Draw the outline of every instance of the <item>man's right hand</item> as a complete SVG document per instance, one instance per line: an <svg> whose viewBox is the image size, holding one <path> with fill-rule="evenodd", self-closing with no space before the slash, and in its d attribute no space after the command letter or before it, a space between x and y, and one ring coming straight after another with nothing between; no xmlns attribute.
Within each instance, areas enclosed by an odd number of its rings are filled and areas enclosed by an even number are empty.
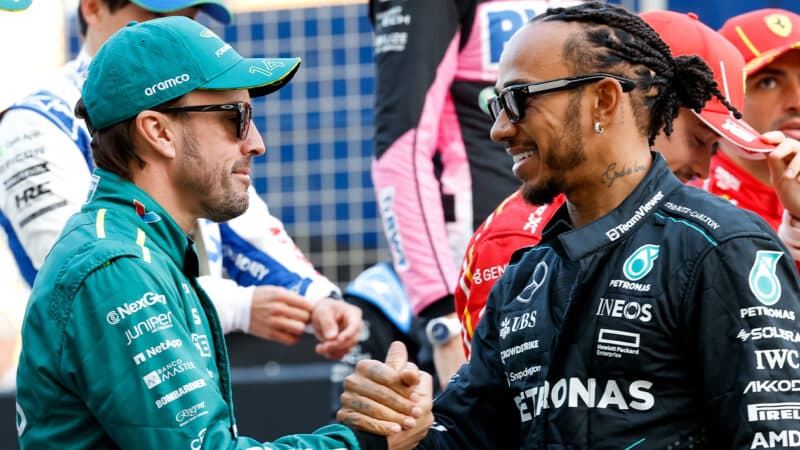
<svg viewBox="0 0 800 450"><path fill-rule="evenodd" d="M393 342L389 348L385 364L375 360L363 360L358 363L354 373L344 379L344 392L341 396L341 408L337 413L337 420L352 428L380 435L389 436L388 443L391 449L413 448L425 435L433 422L432 407L433 382L431 375L419 370L413 363L408 362L407 350L401 342Z"/></svg>
<svg viewBox="0 0 800 450"><path fill-rule="evenodd" d="M249 334L273 341L289 345L297 343L311 319L312 303L298 294L279 286L257 286L254 290L251 304Z"/></svg>

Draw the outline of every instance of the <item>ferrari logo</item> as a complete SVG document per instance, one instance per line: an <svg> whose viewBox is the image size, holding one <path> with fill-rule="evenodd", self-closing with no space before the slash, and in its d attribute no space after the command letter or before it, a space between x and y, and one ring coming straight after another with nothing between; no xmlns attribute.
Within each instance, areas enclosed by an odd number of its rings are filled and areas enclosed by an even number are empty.
<svg viewBox="0 0 800 450"><path fill-rule="evenodd" d="M792 30L792 24L790 20L786 15L780 14L771 14L766 17L765 20L767 27L775 34L783 38L788 37Z"/></svg>

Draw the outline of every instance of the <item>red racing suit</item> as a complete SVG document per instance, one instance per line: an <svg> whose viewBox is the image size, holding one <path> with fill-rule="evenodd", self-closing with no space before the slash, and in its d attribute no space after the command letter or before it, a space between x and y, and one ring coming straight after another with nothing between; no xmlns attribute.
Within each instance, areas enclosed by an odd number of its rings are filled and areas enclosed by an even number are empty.
<svg viewBox="0 0 800 450"><path fill-rule="evenodd" d="M470 240L462 265L455 292L456 313L462 325L462 341L466 355L469 359L472 336L483 314L489 294L495 283L504 272L514 251L524 247L537 245L541 240L543 230L555 213L565 201L564 195L557 196L552 203L539 206L533 206L526 202L518 190L506 198L480 226Z"/></svg>
<svg viewBox="0 0 800 450"><path fill-rule="evenodd" d="M395 268L407 290L415 315L443 299L451 310L458 265L471 233L499 203L520 185L510 170L511 162L502 145L492 142L489 137L491 122L486 112L486 101L493 93L500 53L514 32L530 19L550 7L579 3L575 1L551 1L457 0L438 2L434 8L428 0L370 0L370 16L375 28L376 96L375 119L375 158L372 168L372 178Z"/></svg>
<svg viewBox="0 0 800 450"><path fill-rule="evenodd" d="M799 271L800 267L796 246L785 234L785 230L781 230L782 222L785 228L784 207L773 187L765 184L740 167L726 155L722 152L717 152L711 159L709 178L690 183L727 200L741 208L754 212L767 222L778 234L790 249Z"/></svg>
<svg viewBox="0 0 800 450"><path fill-rule="evenodd" d="M777 231L781 223L784 208L774 189L770 186L763 183L741 168L722 152L717 152L711 159L709 178L692 184L730 201L735 205L758 214L763 219L775 230Z"/></svg>

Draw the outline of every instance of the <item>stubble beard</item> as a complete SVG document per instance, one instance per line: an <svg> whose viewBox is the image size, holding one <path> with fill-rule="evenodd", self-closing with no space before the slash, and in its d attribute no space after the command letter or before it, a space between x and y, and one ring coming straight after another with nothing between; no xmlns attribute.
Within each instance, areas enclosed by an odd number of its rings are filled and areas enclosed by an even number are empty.
<svg viewBox="0 0 800 450"><path fill-rule="evenodd" d="M194 192L199 198L199 203L204 217L215 222L224 222L232 219L242 214L247 210L249 203L248 191L238 192L233 188L233 177L230 170L226 170L221 163L210 165L201 155L199 145L193 137L187 134L184 140L187 146L183 149L181 162L182 184L188 192Z"/></svg>
<svg viewBox="0 0 800 450"><path fill-rule="evenodd" d="M579 166L586 161L580 129L581 118L580 113L580 103L581 97L580 93L572 94L566 113L566 117L562 134L558 140L563 143L562 152L556 152L548 151L542 161L542 168L553 174L548 176L542 181L537 184L524 183L522 191L523 198L532 205L539 205L551 203L557 195L566 192L567 188L565 173L569 170Z"/></svg>

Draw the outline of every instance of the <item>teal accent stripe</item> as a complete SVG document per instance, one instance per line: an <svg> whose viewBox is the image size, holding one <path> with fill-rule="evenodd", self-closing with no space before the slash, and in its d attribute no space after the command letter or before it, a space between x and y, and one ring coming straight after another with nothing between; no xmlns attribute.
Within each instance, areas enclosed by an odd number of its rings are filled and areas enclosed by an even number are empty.
<svg viewBox="0 0 800 450"><path fill-rule="evenodd" d="M629 446L625 448L625 450L629 450L635 447L644 442L645 442L646 438L642 438Z"/></svg>
<svg viewBox="0 0 800 450"><path fill-rule="evenodd" d="M658 217L671 220L671 221L685 225L693 229L703 235L713 246L717 246L718 242L716 241L710 236L702 229L696 225L682 219L676 219L672 217L667 217L659 213L653 213Z"/></svg>

